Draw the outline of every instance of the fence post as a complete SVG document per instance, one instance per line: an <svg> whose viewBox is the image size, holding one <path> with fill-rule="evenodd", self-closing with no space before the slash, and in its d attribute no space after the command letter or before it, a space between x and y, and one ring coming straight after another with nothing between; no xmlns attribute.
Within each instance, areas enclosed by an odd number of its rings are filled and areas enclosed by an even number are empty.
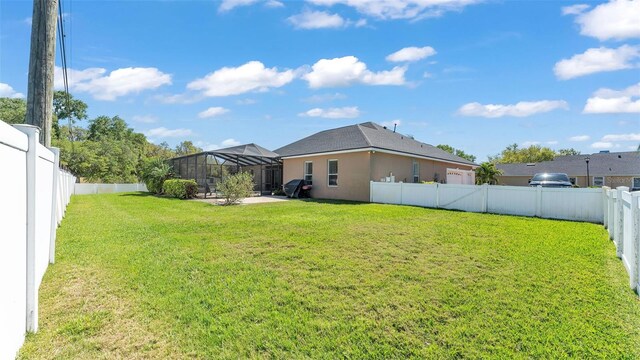
<svg viewBox="0 0 640 360"><path fill-rule="evenodd" d="M536 188L536 205L535 216L538 217L542 217L542 188L539 184Z"/></svg>
<svg viewBox="0 0 640 360"><path fill-rule="evenodd" d="M615 200L614 196L615 190L611 188L608 192L608 211L610 220L609 221L609 226L608 230L610 239L613 240L614 238L615 233L614 233L616 225L615 220L615 206L614 208Z"/></svg>
<svg viewBox="0 0 640 360"><path fill-rule="evenodd" d="M489 184L487 183L485 183L482 185L483 189L483 197L482 212L485 213L488 211L488 196Z"/></svg>
<svg viewBox="0 0 640 360"><path fill-rule="evenodd" d="M36 228L35 224L36 212L36 176L37 146L39 142L40 130L38 127L30 125L14 125L15 128L25 133L28 137L28 150L26 155L27 189L27 228L26 251L26 328L27 332L33 332L37 331L38 323L38 290L35 285L35 232Z"/></svg>
<svg viewBox="0 0 640 360"><path fill-rule="evenodd" d="M50 148L54 155L53 174L52 185L51 216L50 236L49 257L49 263L53 264L55 261L55 243L56 239L57 217L57 213L58 205L57 207L59 180L60 175L59 166L60 150L57 148Z"/></svg>
<svg viewBox="0 0 640 360"><path fill-rule="evenodd" d="M631 280L631 287L637 291L640 296L640 207L640 193L632 193L631 200L631 208L632 230L632 242L634 245L634 256L636 264L636 268L631 270L634 274Z"/></svg>
<svg viewBox="0 0 640 360"><path fill-rule="evenodd" d="M435 208L437 209L440 208L440 204L439 191L439 183L436 183L436 204Z"/></svg>
<svg viewBox="0 0 640 360"><path fill-rule="evenodd" d="M603 197L602 195L603 203L603 224L606 229L608 229L609 225L608 203L608 199L607 195L608 187L602 187L602 191Z"/></svg>
<svg viewBox="0 0 640 360"><path fill-rule="evenodd" d="M624 207L622 193L630 189L627 187L617 187L617 205L615 210L617 215L616 219L617 221L614 239L616 243L616 255L620 258L622 258L624 241L623 237L624 235L624 213L623 211Z"/></svg>
<svg viewBox="0 0 640 360"><path fill-rule="evenodd" d="M400 203L402 206L403 202L403 182L398 183L400 184Z"/></svg>

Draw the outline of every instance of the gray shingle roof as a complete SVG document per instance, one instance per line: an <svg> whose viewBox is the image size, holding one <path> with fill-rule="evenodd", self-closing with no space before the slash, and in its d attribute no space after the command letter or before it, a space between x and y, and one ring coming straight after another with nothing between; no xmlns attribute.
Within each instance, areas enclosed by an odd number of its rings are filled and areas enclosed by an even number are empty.
<svg viewBox="0 0 640 360"><path fill-rule="evenodd" d="M560 156L551 161L545 161L528 165L524 163L508 164L497 164L497 168L503 171L503 176L531 176L536 173L545 172L567 173L570 176L586 176L586 164L585 159L588 155L590 159L589 166L589 172L590 176L640 176L640 152L632 152L602 153L564 156Z"/></svg>
<svg viewBox="0 0 640 360"><path fill-rule="evenodd" d="M278 154L254 143L246 144L210 151L213 153L253 156L271 158L276 158L280 156Z"/></svg>
<svg viewBox="0 0 640 360"><path fill-rule="evenodd" d="M284 157L340 151L370 148L375 148L400 152L408 154L472 165L476 164L442 150L434 146L420 142L400 133L396 133L372 122L361 123L344 127L322 131L282 147L273 151Z"/></svg>

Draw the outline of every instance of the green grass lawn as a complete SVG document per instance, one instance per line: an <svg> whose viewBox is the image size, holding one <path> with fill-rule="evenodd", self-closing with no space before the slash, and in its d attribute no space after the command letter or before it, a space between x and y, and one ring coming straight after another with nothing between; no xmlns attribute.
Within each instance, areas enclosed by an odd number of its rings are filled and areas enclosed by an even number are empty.
<svg viewBox="0 0 640 360"><path fill-rule="evenodd" d="M403 206L305 201L226 207L133 194L74 196L58 233L57 260L47 271L40 292L40 331L28 336L19 358L126 358L320 358L324 359L455 358L640 358L640 301L628 287L628 277L601 225L437 210Z"/></svg>

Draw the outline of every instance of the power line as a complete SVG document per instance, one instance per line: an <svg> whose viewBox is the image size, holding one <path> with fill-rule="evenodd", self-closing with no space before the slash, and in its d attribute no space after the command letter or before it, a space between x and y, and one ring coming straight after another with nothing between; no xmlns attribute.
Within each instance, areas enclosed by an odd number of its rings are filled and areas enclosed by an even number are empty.
<svg viewBox="0 0 640 360"><path fill-rule="evenodd" d="M61 62L63 73L63 77L64 89L66 96L66 107L68 112L69 129L69 133L70 139L73 143L72 129L71 106L69 89L68 72L67 60L66 51L66 37L64 24L65 24L64 14L63 7L63 0L58 1L58 37L60 45L60 54Z"/></svg>

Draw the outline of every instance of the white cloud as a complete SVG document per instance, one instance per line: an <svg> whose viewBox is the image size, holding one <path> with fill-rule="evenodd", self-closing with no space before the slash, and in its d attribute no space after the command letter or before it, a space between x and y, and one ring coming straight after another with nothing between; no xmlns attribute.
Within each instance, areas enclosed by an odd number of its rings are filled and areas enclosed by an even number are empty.
<svg viewBox="0 0 640 360"><path fill-rule="evenodd" d="M607 142L614 142L635 141L640 141L640 133L630 133L626 134L613 134L605 135L602 139L602 141Z"/></svg>
<svg viewBox="0 0 640 360"><path fill-rule="evenodd" d="M0 97L13 98L23 98L26 96L25 95L16 91L9 85L4 83L0 83Z"/></svg>
<svg viewBox="0 0 640 360"><path fill-rule="evenodd" d="M592 114L599 113L640 113L640 82L620 91L604 88L598 90L588 99L583 112Z"/></svg>
<svg viewBox="0 0 640 360"><path fill-rule="evenodd" d="M223 140L220 144L214 144L203 142L196 142L196 146L203 148L203 150L207 151L216 150L223 148L231 147L241 145L241 142L238 141L232 138L231 138Z"/></svg>
<svg viewBox="0 0 640 360"><path fill-rule="evenodd" d="M223 0L218 9L219 12L226 12L231 10L237 7L248 6L253 4L259 1L260 0Z"/></svg>
<svg viewBox="0 0 640 360"><path fill-rule="evenodd" d="M257 101L253 99L249 98L245 98L247 99L240 99L236 101L236 104L241 105L251 105L256 103Z"/></svg>
<svg viewBox="0 0 640 360"><path fill-rule="evenodd" d="M304 75L303 79L307 80L310 88L333 87L343 87L358 83L369 85L401 85L405 84L405 80L404 75L407 69L406 67L395 67L391 70L387 71L373 72L367 69L366 64L360 61L354 56L346 56L341 58L327 59L321 59L312 66L312 71Z"/></svg>
<svg viewBox="0 0 640 360"><path fill-rule="evenodd" d="M339 14L333 14L323 11L313 11L305 10L304 12L292 16L287 19L295 28L302 29L310 29L333 28L340 28L346 26L346 22Z"/></svg>
<svg viewBox="0 0 640 360"><path fill-rule="evenodd" d="M636 0L612 0L607 3L601 4L592 9L591 11L579 13L576 18L576 22L581 28L580 32L582 35L594 37L602 41L611 39L618 40L640 37L640 1Z"/></svg>
<svg viewBox="0 0 640 360"><path fill-rule="evenodd" d="M578 4L574 5L562 7L561 12L562 10L562 15L577 15L582 13L591 7L589 6L591 5L583 4Z"/></svg>
<svg viewBox="0 0 640 360"><path fill-rule="evenodd" d="M28 17L24 19L23 22L24 23L30 26L32 25L32 17Z"/></svg>
<svg viewBox="0 0 640 360"><path fill-rule="evenodd" d="M521 143L520 146L524 148L528 148L528 147L536 145L540 145L540 142L538 141L525 141Z"/></svg>
<svg viewBox="0 0 640 360"><path fill-rule="evenodd" d="M592 138L588 135L577 135L569 138L569 141L575 142L579 142L586 141L590 140Z"/></svg>
<svg viewBox="0 0 640 360"><path fill-rule="evenodd" d="M584 53L575 55L569 59L564 59L556 63L554 67L554 74L560 79L565 80L594 73L613 71L638 67L632 61L640 56L640 46L635 46L623 45L616 49L612 49L604 47L587 49Z"/></svg>
<svg viewBox="0 0 640 360"><path fill-rule="evenodd" d="M407 47L397 51L387 56L385 60L392 62L412 62L420 60L436 54L436 50L429 46L423 47Z"/></svg>
<svg viewBox="0 0 640 360"><path fill-rule="evenodd" d="M476 102L466 104L459 108L458 114L465 116L478 116L488 118L496 118L506 116L521 117L525 117L540 113L544 113L558 109L568 110L569 107L566 101L562 100L541 100L543 101L527 102L519 102L513 105L491 104L484 105Z"/></svg>
<svg viewBox="0 0 640 360"><path fill-rule="evenodd" d="M203 96L198 94L192 94L184 93L186 94L162 95L156 95L152 98L163 103L168 104L191 104L202 100Z"/></svg>
<svg viewBox="0 0 640 360"><path fill-rule="evenodd" d="M181 128L175 129L168 129L164 127L160 127L158 128L150 129L144 133L147 137L154 138L182 137L192 135L192 131L188 129Z"/></svg>
<svg viewBox="0 0 640 360"><path fill-rule="evenodd" d="M134 122L143 123L153 123L157 122L158 118L156 116L150 115L136 115L132 117L132 119Z"/></svg>
<svg viewBox="0 0 640 360"><path fill-rule="evenodd" d="M381 125L390 129L393 129L395 125L396 126L400 126L402 123L403 122L399 119L395 119L397 120L387 121L383 121L381 124Z"/></svg>
<svg viewBox="0 0 640 360"><path fill-rule="evenodd" d="M440 16L449 11L459 11L469 5L481 2L481 0L306 0L309 2L321 6L331 6L340 4L353 7L359 12L365 15L385 20L392 19L419 19L427 17L435 17Z"/></svg>
<svg viewBox="0 0 640 360"><path fill-rule="evenodd" d="M347 96L341 93L330 93L328 94L317 94L301 100L304 102L312 103L316 103L327 102L335 100L343 99L347 98L345 97Z"/></svg>
<svg viewBox="0 0 640 360"><path fill-rule="evenodd" d="M199 113L198 116L200 118L207 118L216 117L224 114L229 112L231 110L221 107L209 107L209 108Z"/></svg>
<svg viewBox="0 0 640 360"><path fill-rule="evenodd" d="M282 2L274 0L268 0L265 4L266 7L273 8L278 8L286 6L282 3Z"/></svg>
<svg viewBox="0 0 640 360"><path fill-rule="evenodd" d="M266 68L260 61L252 61L238 67L224 67L209 74L202 78L194 80L187 85L187 89L201 91L204 96L215 97L236 95L254 91L266 91L270 88L278 88L294 80L295 74L293 70L287 70L279 72L277 68Z"/></svg>
<svg viewBox="0 0 640 360"><path fill-rule="evenodd" d="M613 148L614 146L614 144L610 142L596 142L591 144L591 147L597 149L604 149Z"/></svg>
<svg viewBox="0 0 640 360"><path fill-rule="evenodd" d="M107 70L102 68L89 68L82 70L68 69L67 74L69 89L75 92L83 92L91 94L95 99L102 100L114 100L119 97L132 94L136 94L146 90L155 89L161 86L171 84L171 75L163 73L156 68L134 68L131 67L114 70L105 76ZM54 87L58 89L64 89L63 71L62 68L56 66L54 70Z"/></svg>
<svg viewBox="0 0 640 360"><path fill-rule="evenodd" d="M546 144L551 145L557 145L559 142L555 140L550 140L552 141L547 141Z"/></svg>
<svg viewBox="0 0 640 360"><path fill-rule="evenodd" d="M351 118L355 118L359 116L360 112L357 106L352 107L332 108L322 109L324 108L317 108L311 109L303 113L297 114L300 116L319 117L333 119Z"/></svg>

